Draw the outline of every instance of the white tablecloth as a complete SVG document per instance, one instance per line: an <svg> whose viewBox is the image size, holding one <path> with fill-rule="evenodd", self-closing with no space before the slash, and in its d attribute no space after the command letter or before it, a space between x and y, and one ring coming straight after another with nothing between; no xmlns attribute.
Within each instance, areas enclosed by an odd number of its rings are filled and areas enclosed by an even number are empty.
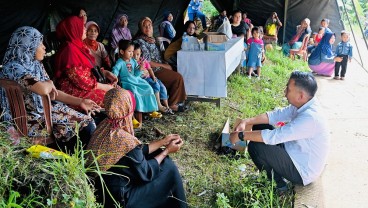
<svg viewBox="0 0 368 208"><path fill-rule="evenodd" d="M178 63L178 72L183 76L187 95L207 96L216 97L227 97L227 79L240 63L242 51L244 50L244 39L240 37L229 40L225 44L225 51L178 51L177 61Z"/></svg>

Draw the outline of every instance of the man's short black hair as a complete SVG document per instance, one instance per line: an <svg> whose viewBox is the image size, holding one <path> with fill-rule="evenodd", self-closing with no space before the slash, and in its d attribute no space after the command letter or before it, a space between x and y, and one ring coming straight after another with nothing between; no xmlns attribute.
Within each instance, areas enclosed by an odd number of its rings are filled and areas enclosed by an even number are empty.
<svg viewBox="0 0 368 208"><path fill-rule="evenodd" d="M314 97L318 87L317 88L317 83L314 76L309 72L293 71L291 74L290 79L293 79L295 82L295 86L305 91L312 97Z"/></svg>

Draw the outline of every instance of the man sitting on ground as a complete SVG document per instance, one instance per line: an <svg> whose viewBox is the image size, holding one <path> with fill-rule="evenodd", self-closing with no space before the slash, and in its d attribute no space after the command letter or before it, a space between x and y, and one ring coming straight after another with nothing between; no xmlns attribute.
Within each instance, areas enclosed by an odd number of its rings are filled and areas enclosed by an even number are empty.
<svg viewBox="0 0 368 208"><path fill-rule="evenodd" d="M299 184L306 185L316 180L322 173L326 160L327 154L329 147L329 131L327 126L327 122L323 115L323 110L318 101L314 96L317 90L317 84L315 79L311 73L294 71L291 75L285 90L285 95L290 105L284 108L265 113L252 118L244 119L235 127L235 131L230 136L230 141L234 144L239 140L249 140L248 152L251 158L259 170L265 170L269 179L274 179L277 185L277 190L281 192L288 190L288 187L284 179L286 179L294 184ZM275 129L265 129L253 126L253 131L245 131L249 126L258 124L266 124L275 125L280 122L287 123L283 126Z"/></svg>

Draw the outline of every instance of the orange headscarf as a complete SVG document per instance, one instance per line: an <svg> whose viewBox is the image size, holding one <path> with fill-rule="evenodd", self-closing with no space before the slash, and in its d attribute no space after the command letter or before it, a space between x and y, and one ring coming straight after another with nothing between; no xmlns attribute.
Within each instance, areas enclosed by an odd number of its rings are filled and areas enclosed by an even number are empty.
<svg viewBox="0 0 368 208"><path fill-rule="evenodd" d="M142 143L135 137L132 122L132 117L134 111L130 93L126 90L119 88L113 88L105 94L104 102L107 118L100 123L94 133L88 145L87 149L92 150L96 158L99 157L98 162L101 170L106 171L113 165L117 163L120 159L137 146Z"/></svg>

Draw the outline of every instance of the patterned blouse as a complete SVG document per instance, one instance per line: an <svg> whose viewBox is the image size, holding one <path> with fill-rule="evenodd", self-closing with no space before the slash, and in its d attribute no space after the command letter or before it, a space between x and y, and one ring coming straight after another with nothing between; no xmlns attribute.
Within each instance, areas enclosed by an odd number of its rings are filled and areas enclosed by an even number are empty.
<svg viewBox="0 0 368 208"><path fill-rule="evenodd" d="M34 28L26 26L17 29L12 35L4 59L3 68L0 72L0 78L3 78L13 80L20 84L24 89L24 99L27 115L28 136L35 137L45 136L45 122L41 96L31 91L30 88L36 83L50 80L41 62L37 61L34 57L35 57L36 50L42 42L42 34ZM76 111L64 104L59 102L53 102L51 112L52 110L53 133L56 139L63 141L67 141L75 136L76 122L82 128L93 122L92 118ZM12 118L8 101L4 90L2 88L0 92L1 104L4 111L3 119L11 122Z"/></svg>
<svg viewBox="0 0 368 208"><path fill-rule="evenodd" d="M155 43L149 43L142 39L138 39L134 41L139 44L141 48L143 58L147 60L147 61L151 61L159 63L162 63L162 57L161 53L159 49ZM162 68L160 67L155 67L151 69L154 71L152 72L156 72L160 70Z"/></svg>

